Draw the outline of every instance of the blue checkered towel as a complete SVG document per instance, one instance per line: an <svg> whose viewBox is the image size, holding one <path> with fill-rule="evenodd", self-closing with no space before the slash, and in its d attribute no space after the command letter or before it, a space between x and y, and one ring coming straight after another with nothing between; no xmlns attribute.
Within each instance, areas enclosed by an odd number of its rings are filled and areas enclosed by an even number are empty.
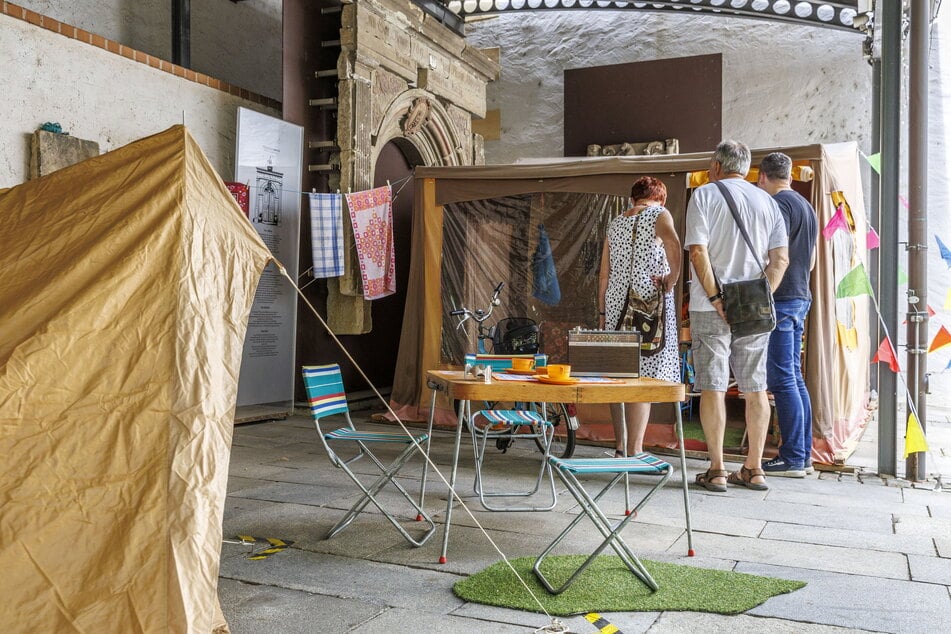
<svg viewBox="0 0 951 634"><path fill-rule="evenodd" d="M342 195L329 193L310 193L309 197L310 201L311 229L313 264L313 277L318 278L338 277L344 275L344 260Z"/></svg>

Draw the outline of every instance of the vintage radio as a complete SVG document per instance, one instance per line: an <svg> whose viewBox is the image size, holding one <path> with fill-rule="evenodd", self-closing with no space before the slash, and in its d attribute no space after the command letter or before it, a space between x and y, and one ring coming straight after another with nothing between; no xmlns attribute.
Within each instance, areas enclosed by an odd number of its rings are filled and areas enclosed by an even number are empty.
<svg viewBox="0 0 951 634"><path fill-rule="evenodd" d="M572 376L601 376L639 378L640 349L641 339L639 333L631 331L588 330L578 327L568 332L568 356Z"/></svg>

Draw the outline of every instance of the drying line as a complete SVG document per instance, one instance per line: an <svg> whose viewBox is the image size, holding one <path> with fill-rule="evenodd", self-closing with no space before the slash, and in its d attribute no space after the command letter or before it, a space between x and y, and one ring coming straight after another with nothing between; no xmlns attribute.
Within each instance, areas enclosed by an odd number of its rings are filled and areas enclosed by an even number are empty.
<svg viewBox="0 0 951 634"><path fill-rule="evenodd" d="M470 518L476 525L532 598L547 618L554 620L544 606L511 563L506 556L455 490L450 486L448 481L443 474L425 451L366 374L332 331L310 301L298 287L285 268L278 260L274 258L273 262L283 276L289 281L323 327L353 365L360 375L367 383L408 437L449 490L450 494L459 502Z"/></svg>

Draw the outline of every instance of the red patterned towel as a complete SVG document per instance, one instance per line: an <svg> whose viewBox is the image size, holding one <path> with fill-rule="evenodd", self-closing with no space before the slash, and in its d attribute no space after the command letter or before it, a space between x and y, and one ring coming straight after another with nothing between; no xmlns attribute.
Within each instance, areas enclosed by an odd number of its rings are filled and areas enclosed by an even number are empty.
<svg viewBox="0 0 951 634"><path fill-rule="evenodd" d="M362 276L364 299L369 300L382 298L395 292L395 258L393 242L392 203L392 190L387 186L367 191L345 195L352 223L355 240Z"/></svg>

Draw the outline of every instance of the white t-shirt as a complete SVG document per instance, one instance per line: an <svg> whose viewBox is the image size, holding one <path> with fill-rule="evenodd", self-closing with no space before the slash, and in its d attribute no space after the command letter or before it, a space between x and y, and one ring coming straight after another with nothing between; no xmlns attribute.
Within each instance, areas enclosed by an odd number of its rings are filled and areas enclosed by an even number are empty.
<svg viewBox="0 0 951 634"><path fill-rule="evenodd" d="M694 191L687 208L684 248L688 250L691 245L706 245L713 269L721 284L736 281L754 279L762 276L760 268L745 241L724 198L714 183L708 183ZM730 190L760 262L766 268L769 250L787 246L787 230L778 206L766 191L740 178L730 178L721 180ZM710 301L691 264L690 311L715 311Z"/></svg>

